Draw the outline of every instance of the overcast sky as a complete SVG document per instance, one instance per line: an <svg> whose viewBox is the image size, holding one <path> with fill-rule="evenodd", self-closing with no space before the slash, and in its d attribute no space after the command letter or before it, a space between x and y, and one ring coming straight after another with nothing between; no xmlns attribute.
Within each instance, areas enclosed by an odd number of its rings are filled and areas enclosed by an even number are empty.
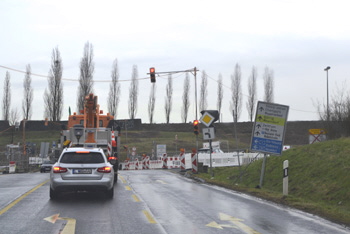
<svg viewBox="0 0 350 234"><path fill-rule="evenodd" d="M3 88L6 71L10 72L12 97L11 108L17 108L21 113L24 74L3 67L25 71L27 64L31 65L33 74L47 75L50 68L52 50L58 46L63 62L64 108L62 120L68 119L68 108L76 109L79 72L79 64L83 54L84 45L88 41L93 45L95 66L94 81L94 93L98 96L101 109L107 112L107 98L113 60L118 59L119 70L122 92L118 109L117 119L129 118L128 107L130 79L133 65L137 65L139 77L139 86L138 107L136 117L148 124L149 120L147 108L151 85L147 75L150 67L155 67L157 72L184 70L198 67L197 84L199 89L203 70L208 74L208 109L217 109L217 80L220 72L223 76L224 90L224 97L221 117L223 122L232 122L232 114L229 107L230 99L231 76L237 63L242 67L242 90L243 96L242 111L239 121L249 121L246 107L247 97L247 82L253 65L258 69L258 100L263 101L263 73L266 66L274 71L274 102L290 106L288 120L318 120L316 102L327 103L327 83L325 67L330 66L329 75L329 96L331 100L341 88L348 88L350 53L350 28L349 3L345 0L324 1L302 0L209 0L178 0L174 1L158 0L112 0L85 1L67 0L54 1L40 0L0 0L0 6L0 100L3 96ZM43 95L48 82L46 78L32 75L32 84L34 95L32 120L44 120ZM170 122L181 123L182 90L185 74L175 74L174 81L173 110L170 117ZM166 123L164 107L165 90L168 78L157 78L155 123ZM195 119L194 95L194 79L191 74L191 103L188 121Z"/></svg>

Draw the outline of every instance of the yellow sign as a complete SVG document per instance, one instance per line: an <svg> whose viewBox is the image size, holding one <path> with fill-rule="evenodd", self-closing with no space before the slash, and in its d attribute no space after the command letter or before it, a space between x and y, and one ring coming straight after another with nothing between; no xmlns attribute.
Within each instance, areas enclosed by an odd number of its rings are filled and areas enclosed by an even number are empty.
<svg viewBox="0 0 350 234"><path fill-rule="evenodd" d="M202 116L200 120L200 122L207 126L208 127L210 126L215 119L214 117L207 112L205 112Z"/></svg>
<svg viewBox="0 0 350 234"><path fill-rule="evenodd" d="M309 129L309 134L314 135L326 134L326 130L324 129Z"/></svg>

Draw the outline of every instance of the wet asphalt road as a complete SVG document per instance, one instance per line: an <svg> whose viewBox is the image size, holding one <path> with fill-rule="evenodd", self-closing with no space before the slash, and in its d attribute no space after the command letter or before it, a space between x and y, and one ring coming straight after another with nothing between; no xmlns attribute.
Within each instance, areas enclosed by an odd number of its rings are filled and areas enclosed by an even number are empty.
<svg viewBox="0 0 350 234"><path fill-rule="evenodd" d="M103 193L70 193L62 194L58 200L52 201L49 197L49 174L34 173L22 174L0 175L0 233L9 234L16 233L27 234L56 234L64 232L69 234L110 233L139 233L146 234L169 233L179 234L188 233L235 233L239 234L248 233L282 233L318 233L350 233L348 229L315 216L221 188L199 183L172 172L161 170L145 170L141 171L120 171L119 180L115 187L115 198L109 201Z"/></svg>

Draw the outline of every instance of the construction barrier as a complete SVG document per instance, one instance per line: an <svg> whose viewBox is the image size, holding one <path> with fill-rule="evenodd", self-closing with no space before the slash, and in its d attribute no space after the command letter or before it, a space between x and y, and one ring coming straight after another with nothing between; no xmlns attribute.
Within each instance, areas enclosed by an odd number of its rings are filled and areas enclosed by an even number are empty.
<svg viewBox="0 0 350 234"><path fill-rule="evenodd" d="M138 159L136 159L135 166L135 170L138 170L139 168L139 163Z"/></svg>
<svg viewBox="0 0 350 234"><path fill-rule="evenodd" d="M193 173L198 173L197 159L197 155L195 149L191 154L192 170Z"/></svg>
<svg viewBox="0 0 350 234"><path fill-rule="evenodd" d="M165 169L168 169L167 160L167 154L163 154L163 158L162 159L163 163L163 167L161 168Z"/></svg>
<svg viewBox="0 0 350 234"><path fill-rule="evenodd" d="M181 152L180 154L180 158L181 166L180 167L181 171L186 170L186 166L185 163L186 165L185 161L185 157L184 152Z"/></svg>
<svg viewBox="0 0 350 234"><path fill-rule="evenodd" d="M179 157L168 157L167 161L167 165L168 169L179 168L180 168L180 161Z"/></svg>
<svg viewBox="0 0 350 234"><path fill-rule="evenodd" d="M158 160L150 160L150 156L144 156L141 163L137 160L133 161L126 161L120 165L122 165L122 170L137 170L160 169L165 168L170 169L174 169L178 168L182 170L186 170L190 169L194 173L198 172L198 163L203 163L204 166L210 166L210 154L198 154L198 162L196 158L197 154L193 152L188 154L182 153L178 156L168 157L166 154ZM234 153L212 153L212 167L224 167L244 165L248 164L258 159L263 158L263 154L251 153L239 153L239 162L237 153L233 152Z"/></svg>

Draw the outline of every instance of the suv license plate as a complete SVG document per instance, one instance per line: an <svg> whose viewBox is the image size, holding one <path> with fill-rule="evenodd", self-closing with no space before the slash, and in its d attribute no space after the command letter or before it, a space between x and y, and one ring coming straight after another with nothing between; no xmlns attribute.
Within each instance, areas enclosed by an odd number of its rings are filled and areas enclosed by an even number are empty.
<svg viewBox="0 0 350 234"><path fill-rule="evenodd" d="M73 174L91 174L92 173L92 169L73 169Z"/></svg>

